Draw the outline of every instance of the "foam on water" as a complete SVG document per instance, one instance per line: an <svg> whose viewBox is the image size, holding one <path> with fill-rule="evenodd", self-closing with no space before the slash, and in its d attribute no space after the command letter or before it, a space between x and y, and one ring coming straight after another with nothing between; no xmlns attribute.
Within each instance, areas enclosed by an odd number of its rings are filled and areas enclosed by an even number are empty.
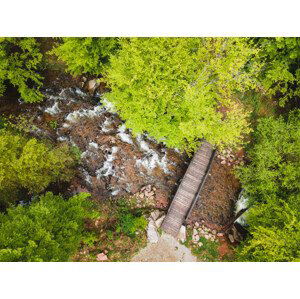
<svg viewBox="0 0 300 299"><path fill-rule="evenodd" d="M45 112L49 114L54 115L60 112L61 111L58 106L58 102L55 102L54 105L45 109Z"/></svg>
<svg viewBox="0 0 300 299"><path fill-rule="evenodd" d="M107 155L106 160L101 168L96 170L97 179L101 179L99 178L104 177L111 175L114 176L115 174L112 161L113 162L115 159L115 154L118 150L118 147L114 146L113 146L111 150L111 153Z"/></svg>
<svg viewBox="0 0 300 299"><path fill-rule="evenodd" d="M126 133L126 128L125 124L122 124L118 129L118 133L117 135L122 141L126 143L133 144L133 142L131 138L130 134Z"/></svg>

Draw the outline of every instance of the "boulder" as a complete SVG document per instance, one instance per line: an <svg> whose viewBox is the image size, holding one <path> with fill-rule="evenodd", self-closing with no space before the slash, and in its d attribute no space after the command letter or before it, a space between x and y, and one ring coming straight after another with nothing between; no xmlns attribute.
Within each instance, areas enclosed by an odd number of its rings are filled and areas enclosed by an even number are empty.
<svg viewBox="0 0 300 299"><path fill-rule="evenodd" d="M152 219L151 218L148 224L147 231L147 238L150 243L157 243L159 239L159 237L154 220Z"/></svg>
<svg viewBox="0 0 300 299"><path fill-rule="evenodd" d="M155 221L160 217L161 213L159 210L153 210L155 211L151 212L151 214L150 214L152 219Z"/></svg>
<svg viewBox="0 0 300 299"><path fill-rule="evenodd" d="M89 92L94 93L95 91L100 85L99 81L96 79L91 79L93 80L89 80L87 83L87 88Z"/></svg>
<svg viewBox="0 0 300 299"><path fill-rule="evenodd" d="M165 215L162 216L155 221L155 224L158 229L161 225L165 217Z"/></svg>
<svg viewBox="0 0 300 299"><path fill-rule="evenodd" d="M183 225L182 225L179 232L178 237L178 238L181 242L185 242L186 240L186 227Z"/></svg>
<svg viewBox="0 0 300 299"><path fill-rule="evenodd" d="M108 260L108 258L106 254L102 253L98 254L97 255L97 259L96 257L97 261L104 261Z"/></svg>

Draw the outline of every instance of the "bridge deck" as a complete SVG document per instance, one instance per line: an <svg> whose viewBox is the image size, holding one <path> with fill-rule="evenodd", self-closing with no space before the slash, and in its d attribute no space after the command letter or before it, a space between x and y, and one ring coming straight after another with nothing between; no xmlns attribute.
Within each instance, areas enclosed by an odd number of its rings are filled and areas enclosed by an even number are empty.
<svg viewBox="0 0 300 299"><path fill-rule="evenodd" d="M213 153L213 149L211 145L207 142L203 142L201 147L196 153L193 158L184 176L178 189L170 206L167 214L162 224L162 229L166 232L175 237L177 237L179 231L181 226L194 203L194 200L197 194L205 180L205 176L208 170Z"/></svg>

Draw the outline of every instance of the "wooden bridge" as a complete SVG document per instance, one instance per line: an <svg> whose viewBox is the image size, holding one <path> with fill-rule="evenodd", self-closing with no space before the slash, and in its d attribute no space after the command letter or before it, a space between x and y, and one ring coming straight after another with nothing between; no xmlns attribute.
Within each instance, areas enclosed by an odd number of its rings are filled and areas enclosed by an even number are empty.
<svg viewBox="0 0 300 299"><path fill-rule="evenodd" d="M212 147L209 143L204 141L201 146L192 159L170 206L167 214L162 224L162 229L167 233L175 237L177 237L181 226L189 216L195 204L198 199L210 169L211 163L213 159L215 152Z"/></svg>

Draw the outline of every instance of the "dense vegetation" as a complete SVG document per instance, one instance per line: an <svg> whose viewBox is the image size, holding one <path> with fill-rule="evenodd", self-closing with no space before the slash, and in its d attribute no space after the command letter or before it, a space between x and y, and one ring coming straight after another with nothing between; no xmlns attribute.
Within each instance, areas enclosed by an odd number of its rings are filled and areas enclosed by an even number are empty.
<svg viewBox="0 0 300 299"><path fill-rule="evenodd" d="M118 42L117 38L95 38L90 37L86 38L62 38L62 42L49 53L55 54L59 59L66 63L67 69L71 74L76 75L80 75L86 73L94 75L99 75L104 71L104 67L108 62L110 54L116 50L118 46Z"/></svg>
<svg viewBox="0 0 300 299"><path fill-rule="evenodd" d="M33 38L0 38L0 97L5 91L7 82L16 87L20 94L22 99L26 102L36 102L42 100L42 94L39 89L42 84L42 76L37 72L42 60L42 55L40 52L38 42Z"/></svg>
<svg viewBox="0 0 300 299"><path fill-rule="evenodd" d="M247 216L250 233L254 236L245 243L240 254L243 259L258 261L292 261L300 257L299 241L300 235L300 151L300 133L299 129L300 123L299 110L289 114L287 121L282 116L276 119L272 117L261 119L257 128L254 134L254 145L248 152L251 161L249 165L239 170L239 176L252 204Z"/></svg>
<svg viewBox="0 0 300 299"><path fill-rule="evenodd" d="M191 153L198 148L201 140L205 139L219 149L245 147L248 162L237 169L236 173L249 198L250 209L247 213L249 236L239 247L237 257L243 261L299 261L300 217L300 117L299 106L300 86L300 38L94 38L55 38L53 48L45 54L35 38L0 38L0 96L4 95L8 88L14 87L26 103L40 102L43 97L41 90L43 77L41 73L43 59L50 54L65 64L65 71L75 76L95 76L104 81L111 90L105 96L115 105L116 110L134 134L146 133L157 141L162 142L168 147ZM33 137L30 130L19 129L18 124L6 126L0 114L0 204L3 212L0 216L0 261L67 261L75 254L85 237L95 240L84 228L84 219L94 217L87 195L83 194L64 200L61 195L43 194L51 183L70 180L74 174L77 158L69 147L56 145L50 140ZM115 233L102 226L105 233L98 241L105 243L110 237L137 240L136 232L145 231L146 221L141 213L135 214L125 205L119 204L110 227ZM54 131L57 124L55 120L50 120L49 125ZM27 205L17 204L23 198ZM34 194L34 201L28 200Z"/></svg>
<svg viewBox="0 0 300 299"><path fill-rule="evenodd" d="M93 205L91 201L87 200L90 194L81 193L65 201L61 196L56 196L49 192L35 199L29 205L20 205L8 209L6 214L0 214L0 261L31 261L33 262L68 261L78 248L81 241L90 240L91 235L84 230L84 219L88 217L93 218L98 215L92 210Z"/></svg>
<svg viewBox="0 0 300 299"><path fill-rule="evenodd" d="M40 141L35 138L30 138L8 129L4 128L0 130L0 192L2 199L14 199L13 195L20 189L25 189L30 193L38 193L44 190L51 183L59 180L66 181L70 179L74 173L73 167L76 161L68 147L64 145L55 147L50 144Z"/></svg>

